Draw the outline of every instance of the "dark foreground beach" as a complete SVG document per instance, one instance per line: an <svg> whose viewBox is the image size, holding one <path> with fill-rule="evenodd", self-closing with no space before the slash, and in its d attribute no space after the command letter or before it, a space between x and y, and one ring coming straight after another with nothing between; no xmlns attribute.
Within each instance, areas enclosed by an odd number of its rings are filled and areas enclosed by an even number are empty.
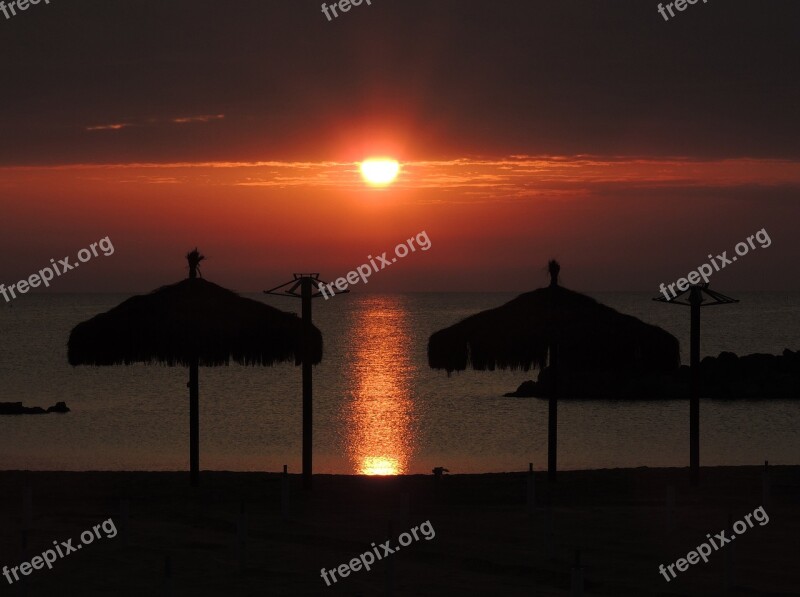
<svg viewBox="0 0 800 597"><path fill-rule="evenodd" d="M536 507L531 513L526 503L527 473L443 476L438 483L432 475L392 477L315 476L312 495L302 494L299 477L289 475L290 511L288 520L282 519L281 474L204 472L199 490L190 489L187 473L99 472L73 473L8 471L0 474L0 566L14 567L53 547L53 541L81 544L80 534L111 518L118 533L112 538L101 528L100 538L26 577L27 586L0 578L0 594L38 596L65 595L209 595L568 595L578 548L588 595L723 595L727 575L734 595L798 595L800 585L797 544L800 529L800 466L769 468L769 494L765 502L761 467L724 467L703 469L700 489L690 488L686 469L622 469L560 473L556 486L546 484L544 474L535 474ZM670 565L724 529L731 537L730 524L755 511L763 505L769 523L755 522L726 548L715 551L668 583L659 572L659 564ZM321 568L334 569L389 539L395 549L399 535L427 521L433 531L373 565L371 571L360 570L328 587L321 577ZM675 487L674 515L667 507L670 484Z"/></svg>

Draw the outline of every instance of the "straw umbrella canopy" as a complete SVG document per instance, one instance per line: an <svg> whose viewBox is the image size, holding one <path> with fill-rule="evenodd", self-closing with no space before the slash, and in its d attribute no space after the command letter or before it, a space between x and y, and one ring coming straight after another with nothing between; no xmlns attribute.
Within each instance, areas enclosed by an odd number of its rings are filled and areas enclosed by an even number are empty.
<svg viewBox="0 0 800 597"><path fill-rule="evenodd" d="M668 372L678 368L680 361L678 340L666 331L608 307L587 296L558 285L559 264L551 260L549 267L551 282L549 286L526 293L499 307L478 313L431 335L428 345L428 364L435 369L443 369L449 373L466 369L483 370L507 369L528 371L532 368L543 368L549 363L553 376L554 390L550 398L548 467L551 479L555 479L558 379L563 380L569 372L607 367L640 373Z"/></svg>
<svg viewBox="0 0 800 597"><path fill-rule="evenodd" d="M232 361L245 365L268 365L293 360L297 365L302 362L304 336L302 322L297 315L284 312L254 300L246 298L197 276L202 257L196 250L188 254L190 277L175 284L162 287L148 294L131 297L109 311L79 324L71 332L68 344L68 361L72 366L83 365L108 366L142 362L189 367L190 411L190 463L192 484L196 486L199 476L199 394L198 367L227 365ZM322 355L322 335L315 326L308 329L309 357L314 364L320 363Z"/></svg>

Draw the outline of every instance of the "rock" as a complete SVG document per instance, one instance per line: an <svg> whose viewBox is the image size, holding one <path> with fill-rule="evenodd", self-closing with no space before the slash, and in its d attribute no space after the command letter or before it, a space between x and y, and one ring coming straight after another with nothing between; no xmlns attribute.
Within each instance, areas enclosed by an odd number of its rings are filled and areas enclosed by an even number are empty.
<svg viewBox="0 0 800 597"><path fill-rule="evenodd" d="M40 407L27 407L23 406L22 402L9 402L7 403L0 403L0 415L11 415L46 414L51 412L62 413L70 412L70 409L66 406L65 402L59 402L46 410Z"/></svg>
<svg viewBox="0 0 800 597"><path fill-rule="evenodd" d="M764 386L764 394L769 397L789 399L797 397L799 393L800 385L792 375L785 373L777 375L766 382Z"/></svg>
<svg viewBox="0 0 800 597"><path fill-rule="evenodd" d="M700 397L720 399L754 399L787 398L800 399L800 352L786 349L781 356L757 353L740 357L730 352L722 352L716 357L704 357L700 363L699 369ZM691 386L691 375L689 366L683 365L670 374L657 375L605 367L593 369L564 370L559 377L559 394L562 399L684 399L689 397ZM548 398L553 390L553 374L548 366L540 371L537 383L530 380L522 383L515 392L504 394L510 397L527 397Z"/></svg>
<svg viewBox="0 0 800 597"><path fill-rule="evenodd" d="M779 357L781 371L792 375L800 379L800 351L793 352L789 349L785 349L781 357Z"/></svg>
<svg viewBox="0 0 800 597"><path fill-rule="evenodd" d="M747 379L761 383L771 377L778 372L778 357L774 355L757 353L744 356L739 359L739 363L743 376Z"/></svg>
<svg viewBox="0 0 800 597"><path fill-rule="evenodd" d="M0 415L12 415L35 414L44 414L47 412L40 407L24 407L21 402L12 402L8 403L0 403Z"/></svg>
<svg viewBox="0 0 800 597"><path fill-rule="evenodd" d="M504 394L505 397L535 397L539 395L538 388L538 384L531 380L529 380L524 382L518 387L516 391Z"/></svg>

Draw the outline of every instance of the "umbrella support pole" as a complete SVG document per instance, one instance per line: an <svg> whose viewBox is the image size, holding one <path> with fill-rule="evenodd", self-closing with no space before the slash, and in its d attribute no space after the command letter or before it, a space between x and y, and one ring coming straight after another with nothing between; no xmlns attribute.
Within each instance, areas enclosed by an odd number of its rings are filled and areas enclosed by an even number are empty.
<svg viewBox="0 0 800 597"><path fill-rule="evenodd" d="M558 384L558 347L555 343L550 345L550 364L553 381L552 393L549 399L548 416L548 481L555 482L557 474L557 433L558 403L557 399L559 389Z"/></svg>
<svg viewBox="0 0 800 597"><path fill-rule="evenodd" d="M700 284L693 284L671 299L664 293L666 298L659 297L653 300L690 307L690 386L689 409L689 456L690 484L695 487L699 485L700 479L700 405L701 383L699 367L700 363L700 307L738 303L739 301L708 288L709 283ZM688 292L688 298L684 297Z"/></svg>
<svg viewBox="0 0 800 597"><path fill-rule="evenodd" d="M556 482L557 466L557 399L555 395L549 398L548 421L548 481Z"/></svg>
<svg viewBox="0 0 800 597"><path fill-rule="evenodd" d="M189 370L190 376L189 382L190 398L190 477L192 486L197 486L199 483L199 386L198 359L194 358L190 364Z"/></svg>
<svg viewBox="0 0 800 597"><path fill-rule="evenodd" d="M303 399L302 420L303 426L302 449L302 479L303 489L309 492L312 488L313 426L313 397L311 351L311 319L312 279L304 276L301 283L302 325L302 395Z"/></svg>
<svg viewBox="0 0 800 597"><path fill-rule="evenodd" d="M297 297L301 298L301 312L302 330L300 352L298 362L302 363L302 489L309 492L312 488L313 430L313 382L312 365L314 361L314 327L312 323L312 299L322 296L329 298L323 291L315 293L314 288L316 284L322 290L324 282L319 279L319 273L293 273L294 280L264 292L272 295ZM290 284L291 288L282 292L276 292ZM300 294L295 292L299 286ZM346 290L340 293L350 292Z"/></svg>
<svg viewBox="0 0 800 597"><path fill-rule="evenodd" d="M302 364L303 396L303 408L302 417L303 421L302 456L302 470L303 488L306 490L312 490L312 461L313 449L312 445L313 431L313 416L312 381L311 364L307 361Z"/></svg>
<svg viewBox="0 0 800 597"><path fill-rule="evenodd" d="M691 386L690 405L690 469L691 485L696 487L699 483L700 447L699 437L700 433L699 375L700 353L700 309L702 301L702 296L698 287L692 287L690 295L691 312L690 317L690 382Z"/></svg>

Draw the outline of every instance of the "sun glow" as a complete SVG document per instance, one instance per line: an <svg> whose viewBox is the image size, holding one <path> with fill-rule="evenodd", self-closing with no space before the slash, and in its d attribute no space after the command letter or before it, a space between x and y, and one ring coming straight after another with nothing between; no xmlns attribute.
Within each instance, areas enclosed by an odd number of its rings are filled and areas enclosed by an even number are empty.
<svg viewBox="0 0 800 597"><path fill-rule="evenodd" d="M361 163L360 167L362 175L367 182L374 186L385 186L392 183L396 178L400 170L400 164L395 160L387 158L371 158Z"/></svg>

